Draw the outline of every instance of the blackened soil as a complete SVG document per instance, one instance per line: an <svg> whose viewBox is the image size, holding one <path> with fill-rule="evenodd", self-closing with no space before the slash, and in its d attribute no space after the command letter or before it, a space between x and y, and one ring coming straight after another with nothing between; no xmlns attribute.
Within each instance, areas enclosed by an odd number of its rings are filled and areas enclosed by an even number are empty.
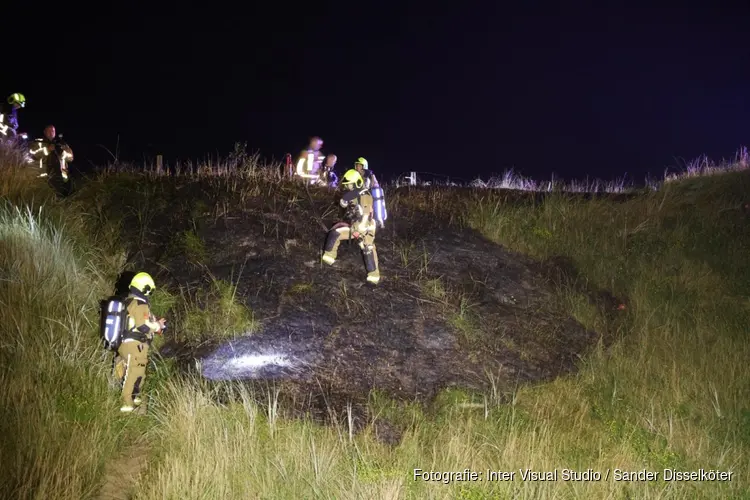
<svg viewBox="0 0 750 500"><path fill-rule="evenodd" d="M375 238L383 281L376 289L366 286L364 264L356 244L343 243L334 267L320 265L320 255L326 228L337 222L336 195L324 190L305 191L294 185L260 185L239 195L237 186L173 183L166 179L154 195L168 202L154 203L142 246L132 248L134 259L173 289L205 283L207 274L239 284L237 293L263 324L260 331L247 340L239 339L227 350L226 341L209 341L199 346L168 343L162 354L176 357L187 366L195 366L194 358L201 358L216 371L230 364L230 357L216 358L217 348L241 356L254 352L285 352L298 364L294 367L264 372L271 381L247 380L248 385L277 384L289 408L330 418L343 418L346 406L363 413L369 392L375 389L397 398L428 401L441 389L451 386L482 390L491 383L502 391L510 391L519 384L550 379L575 369L577 359L607 333L587 331L561 308L553 287L575 281L575 269L566 261L539 264L493 243L458 223L459 218L432 214L408 200L408 191L385 193L389 198L389 220ZM201 260L174 252L177 233L194 232L206 251ZM602 291L581 289L595 304L611 312L620 301ZM392 440L398 432L383 425L379 432ZM124 225L132 231L138 222L131 216Z"/></svg>

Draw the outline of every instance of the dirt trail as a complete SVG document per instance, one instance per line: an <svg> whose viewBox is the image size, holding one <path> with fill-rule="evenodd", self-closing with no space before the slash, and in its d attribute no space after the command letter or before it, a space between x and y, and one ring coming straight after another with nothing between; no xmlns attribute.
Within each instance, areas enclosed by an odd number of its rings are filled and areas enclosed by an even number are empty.
<svg viewBox="0 0 750 500"><path fill-rule="evenodd" d="M95 500L127 500L132 498L133 491L148 462L150 452L144 440L140 443L133 443L122 451L120 455L112 459L105 464L104 482Z"/></svg>

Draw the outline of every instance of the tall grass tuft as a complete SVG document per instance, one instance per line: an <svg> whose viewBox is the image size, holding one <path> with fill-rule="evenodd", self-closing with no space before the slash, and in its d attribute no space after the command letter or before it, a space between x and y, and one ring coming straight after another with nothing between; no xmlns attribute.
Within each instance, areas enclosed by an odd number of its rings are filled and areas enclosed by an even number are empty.
<svg viewBox="0 0 750 500"><path fill-rule="evenodd" d="M96 250L75 243L69 235L81 221L71 221L71 230L57 218L46 213L46 207L14 206L7 202L0 205L0 307L3 311L0 326L0 434L3 444L0 450L0 490L14 498L86 498L99 488L101 465L116 445L120 427L116 422L112 397L108 390L105 370L96 336L99 298L108 294L110 270L116 272L122 263L97 254Z"/></svg>

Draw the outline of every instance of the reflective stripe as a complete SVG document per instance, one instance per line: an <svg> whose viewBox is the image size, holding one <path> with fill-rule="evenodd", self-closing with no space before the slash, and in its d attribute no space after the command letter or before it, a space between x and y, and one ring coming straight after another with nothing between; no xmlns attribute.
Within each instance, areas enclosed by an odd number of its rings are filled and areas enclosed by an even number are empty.
<svg viewBox="0 0 750 500"><path fill-rule="evenodd" d="M313 166L315 159L314 153L309 153L307 156L307 171L310 172L313 170Z"/></svg>
<svg viewBox="0 0 750 500"><path fill-rule="evenodd" d="M367 219L360 222L356 225L357 230L361 233L370 232L375 230L377 226L375 222Z"/></svg>
<svg viewBox="0 0 750 500"><path fill-rule="evenodd" d="M297 170L296 168L297 175L303 178L311 178L313 179L318 177L316 174L308 173L311 169L309 166L309 155L308 154L308 159L306 162L305 158L300 158L297 164ZM305 163L308 163L306 168Z"/></svg>
<svg viewBox="0 0 750 500"><path fill-rule="evenodd" d="M130 365L130 360L131 356L129 353L127 356L127 360L125 363L125 370L123 378L123 390L124 390L126 383L129 371Z"/></svg>
<svg viewBox="0 0 750 500"><path fill-rule="evenodd" d="M30 154L35 155L41 152L44 152L44 156L48 156L49 155L49 151L47 149L44 144L40 143L39 142L38 149L34 150L35 149L30 149Z"/></svg>

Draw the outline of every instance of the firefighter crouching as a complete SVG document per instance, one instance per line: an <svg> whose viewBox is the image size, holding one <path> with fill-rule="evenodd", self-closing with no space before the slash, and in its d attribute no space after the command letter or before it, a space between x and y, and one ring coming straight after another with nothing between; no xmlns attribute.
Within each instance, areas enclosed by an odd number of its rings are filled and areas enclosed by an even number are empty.
<svg viewBox="0 0 750 500"><path fill-rule="evenodd" d="M355 170L351 169L344 174L341 184L345 188L345 193L340 201L340 205L346 209L345 220L334 225L328 233L322 258L323 262L330 265L334 264L341 241L352 239L356 240L362 252L367 273L367 284L378 285L380 278L375 242L376 222L373 216L373 197L364 186L364 181L361 175Z"/></svg>

